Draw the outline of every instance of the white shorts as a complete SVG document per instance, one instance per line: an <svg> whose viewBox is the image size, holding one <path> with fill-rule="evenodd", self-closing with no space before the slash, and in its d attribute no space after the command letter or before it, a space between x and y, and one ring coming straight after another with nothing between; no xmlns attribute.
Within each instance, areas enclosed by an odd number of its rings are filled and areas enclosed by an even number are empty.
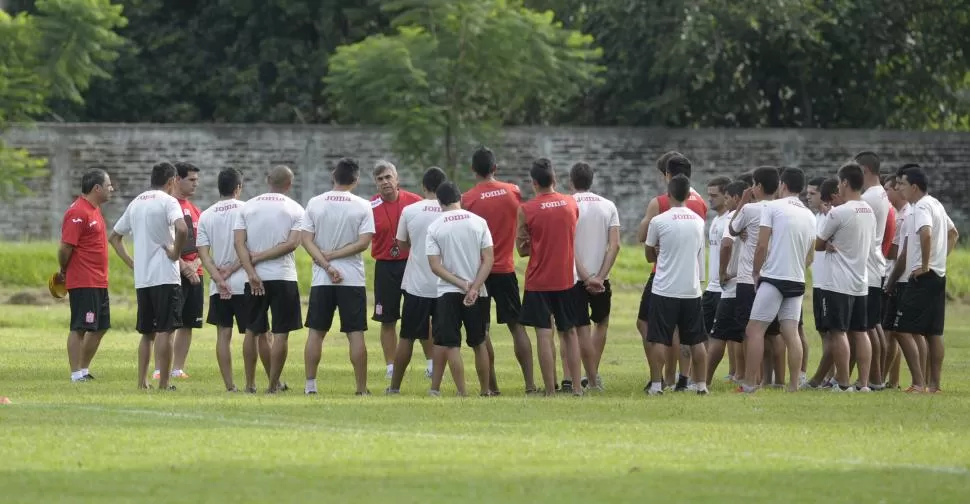
<svg viewBox="0 0 970 504"><path fill-rule="evenodd" d="M803 295L795 297L784 298L781 292L773 284L766 282L762 282L757 289L750 316L751 320L767 323L771 323L777 318L781 321L798 321L801 317L801 307L803 299Z"/></svg>

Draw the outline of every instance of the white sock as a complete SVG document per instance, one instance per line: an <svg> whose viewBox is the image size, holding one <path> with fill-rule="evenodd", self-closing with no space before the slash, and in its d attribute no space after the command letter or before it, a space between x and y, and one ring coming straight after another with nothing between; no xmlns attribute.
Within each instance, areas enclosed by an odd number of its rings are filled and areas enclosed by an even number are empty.
<svg viewBox="0 0 970 504"><path fill-rule="evenodd" d="M180 369L173 369L170 374L173 377L178 377L181 371Z"/></svg>
<svg viewBox="0 0 970 504"><path fill-rule="evenodd" d="M305 391L308 392L317 392L316 379L308 379L306 380Z"/></svg>
<svg viewBox="0 0 970 504"><path fill-rule="evenodd" d="M86 376L90 374L88 368L82 368L80 371L80 372L82 376Z"/></svg>
<svg viewBox="0 0 970 504"><path fill-rule="evenodd" d="M708 392L707 384L702 382L702 383L695 384L697 392L698 391Z"/></svg>
<svg viewBox="0 0 970 504"><path fill-rule="evenodd" d="M650 389L652 391L662 391L662 383L660 382L651 382Z"/></svg>
<svg viewBox="0 0 970 504"><path fill-rule="evenodd" d="M74 371L71 373L71 377L72 381L78 380L79 379L83 377L83 374L79 371Z"/></svg>
<svg viewBox="0 0 970 504"><path fill-rule="evenodd" d="M393 364L387 364L386 368L388 373L393 373L393 368L394 368Z"/></svg>
<svg viewBox="0 0 970 504"><path fill-rule="evenodd" d="M433 369L433 360L429 359L427 361L427 365L426 369L431 370Z"/></svg>

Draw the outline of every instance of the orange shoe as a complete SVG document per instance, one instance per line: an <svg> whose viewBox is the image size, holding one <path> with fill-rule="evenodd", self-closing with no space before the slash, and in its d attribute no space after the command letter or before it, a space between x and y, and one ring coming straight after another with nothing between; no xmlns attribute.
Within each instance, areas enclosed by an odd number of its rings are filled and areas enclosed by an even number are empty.
<svg viewBox="0 0 970 504"><path fill-rule="evenodd" d="M189 375L182 370L175 370L171 375L172 378L187 379L189 378Z"/></svg>
<svg viewBox="0 0 970 504"><path fill-rule="evenodd" d="M931 389L927 389L926 392L932 394L934 394L943 393L942 389L938 388L935 388Z"/></svg>
<svg viewBox="0 0 970 504"><path fill-rule="evenodd" d="M916 393L924 393L924 389L921 387L913 385L906 389L904 392L905 393L911 394Z"/></svg>

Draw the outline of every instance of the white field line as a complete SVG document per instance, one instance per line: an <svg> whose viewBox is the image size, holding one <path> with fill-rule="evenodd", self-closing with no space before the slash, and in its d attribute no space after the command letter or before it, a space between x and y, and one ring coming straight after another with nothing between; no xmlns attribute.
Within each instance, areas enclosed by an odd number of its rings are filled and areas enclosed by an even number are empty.
<svg viewBox="0 0 970 504"><path fill-rule="evenodd" d="M324 432L361 437L383 436L390 437L420 438L439 441L459 442L488 441L492 439L491 435L483 433L478 435L392 430L388 429L336 427L323 424L282 421L269 416L228 417L220 414L202 413L169 412L153 410L80 405L27 404L22 406L49 409L68 409L125 415L204 420L222 424L229 424L238 426L281 427L303 430ZM860 458L822 458L775 452L763 452L735 451L723 449L680 447L667 445L655 446L645 443L610 442L597 444L567 438L555 440L556 447L569 446L579 449L608 449L665 454L681 454L685 456L701 456L709 459L715 453L722 456L750 459L770 459L828 466L865 467L877 469L905 469L931 473L970 476L970 468L957 466L947 466L907 463L896 463ZM519 443L525 442L539 448L549 446L536 440L520 439Z"/></svg>

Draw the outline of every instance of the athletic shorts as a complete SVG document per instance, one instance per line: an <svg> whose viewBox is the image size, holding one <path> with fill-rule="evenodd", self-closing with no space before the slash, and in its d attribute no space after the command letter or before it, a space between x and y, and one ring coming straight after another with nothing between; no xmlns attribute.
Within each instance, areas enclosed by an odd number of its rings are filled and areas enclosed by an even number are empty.
<svg viewBox="0 0 970 504"><path fill-rule="evenodd" d="M867 329L873 329L882 322L885 310L884 297L884 290L880 287L869 287L867 298Z"/></svg>
<svg viewBox="0 0 970 504"><path fill-rule="evenodd" d="M751 310L750 319L771 324L776 318L780 321L798 321L801 317L801 305L805 288L804 283L762 277L759 284Z"/></svg>
<svg viewBox="0 0 970 504"><path fill-rule="evenodd" d="M193 284L183 276L181 282L183 305L181 312L181 322L183 328L201 328L203 325L204 301L205 296L203 284L201 278L199 284Z"/></svg>
<svg viewBox="0 0 970 504"><path fill-rule="evenodd" d="M305 324L307 328L327 333L332 327L335 312L339 313L340 323L339 333L363 332L367 330L366 303L366 288L361 286L318 285L311 287L310 297Z"/></svg>
<svg viewBox="0 0 970 504"><path fill-rule="evenodd" d="M638 320L645 321L649 321L650 306L653 281L654 281L655 273L651 273L645 286L642 294L638 312Z"/></svg>
<svg viewBox="0 0 970 504"><path fill-rule="evenodd" d="M301 299L297 281L279 280L263 280L265 294L260 296L253 296L249 282L245 283L246 309L248 317L245 324L246 329L256 334L260 334L270 331L275 334L284 334L303 328L301 313ZM269 321L270 314L272 318L272 327Z"/></svg>
<svg viewBox="0 0 970 504"><path fill-rule="evenodd" d="M745 327L738 325L736 317L736 298L723 298L722 296L718 304L711 334L713 338L725 341L743 342L745 330Z"/></svg>
<svg viewBox="0 0 970 504"><path fill-rule="evenodd" d="M405 292L404 297L400 330L400 338L412 340L425 340L429 338L429 333L432 326L432 321L435 311L436 298L429 298L417 296ZM487 308L487 298L483 303Z"/></svg>
<svg viewBox="0 0 970 504"><path fill-rule="evenodd" d="M183 302L181 284L165 284L155 286L136 289L137 312L136 319L136 331L141 334L167 333L181 327L181 316Z"/></svg>
<svg viewBox="0 0 970 504"><path fill-rule="evenodd" d="M542 329L552 329L551 318L555 319L555 325L558 332L565 332L576 327L573 298L570 289L560 291L525 291L520 321L521 325Z"/></svg>
<svg viewBox="0 0 970 504"><path fill-rule="evenodd" d="M735 320L736 324L744 332L750 319L751 309L753 305L755 297L755 290L753 284L748 284L738 283L736 287Z"/></svg>
<svg viewBox="0 0 970 504"><path fill-rule="evenodd" d="M892 295L887 295L885 315L883 322L883 328L887 331L896 331L896 317L902 297L903 296L907 286L907 282L897 282L894 287Z"/></svg>
<svg viewBox="0 0 970 504"><path fill-rule="evenodd" d="M916 277L910 277L897 309L896 330L901 333L918 334L929 336L938 336L943 334L945 323L946 289L946 277L931 271Z"/></svg>
<svg viewBox="0 0 970 504"><path fill-rule="evenodd" d="M246 328L245 322L247 318L247 304L245 295L234 295L228 299L221 299L218 293L210 296L209 306L209 310L206 321L209 324L220 328L233 327L233 320L240 333L244 333Z"/></svg>
<svg viewBox="0 0 970 504"><path fill-rule="evenodd" d="M679 329L680 344L690 346L703 343L707 340L707 332L704 326L702 302L701 297L685 299L666 297L651 293L650 310L648 324L648 342L662 344L666 346L672 346L675 329Z"/></svg>
<svg viewBox="0 0 970 504"><path fill-rule="evenodd" d="M394 323L401 318L401 303L403 295L402 284L407 260L390 261L377 260L375 265L374 288L375 305L372 320L381 323Z"/></svg>
<svg viewBox="0 0 970 504"><path fill-rule="evenodd" d="M435 309L433 329L433 341L436 346L455 348L461 347L461 330L464 326L466 337L466 344L470 347L477 347L486 340L487 320L483 315L487 312L483 307L488 301L483 297L479 297L473 306L464 306L464 294L458 293L446 293L435 300Z"/></svg>
<svg viewBox="0 0 970 504"><path fill-rule="evenodd" d="M712 333L714 327L716 315L720 299L721 299L721 292L705 291L702 297L702 306L705 329Z"/></svg>
<svg viewBox="0 0 970 504"><path fill-rule="evenodd" d="M825 324L823 313L825 291L819 288L813 288L813 317L815 321L815 329L823 336L827 333L828 329Z"/></svg>
<svg viewBox="0 0 970 504"><path fill-rule="evenodd" d="M847 294L830 291L824 291L820 316L822 320L821 324L828 331L853 332L865 332L869 326L867 320L868 312L867 305L869 296L852 296Z"/></svg>
<svg viewBox="0 0 970 504"><path fill-rule="evenodd" d="M588 326L592 323L600 324L610 316L612 292L609 280L604 280L605 291L597 294L591 294L584 286L582 282L577 282L571 290L573 298L574 306L575 323L576 327L581 327Z"/></svg>
<svg viewBox="0 0 970 504"><path fill-rule="evenodd" d="M104 288L75 288L68 291L71 315L71 323L70 330L76 332L99 332L108 330L110 326L110 303L108 290Z"/></svg>
<svg viewBox="0 0 970 504"><path fill-rule="evenodd" d="M492 273L486 278L485 285L488 296L486 300L488 312L491 312L491 304L494 300L496 310L496 321L500 324L518 323L522 307L520 299L518 279L515 272L509 273Z"/></svg>

